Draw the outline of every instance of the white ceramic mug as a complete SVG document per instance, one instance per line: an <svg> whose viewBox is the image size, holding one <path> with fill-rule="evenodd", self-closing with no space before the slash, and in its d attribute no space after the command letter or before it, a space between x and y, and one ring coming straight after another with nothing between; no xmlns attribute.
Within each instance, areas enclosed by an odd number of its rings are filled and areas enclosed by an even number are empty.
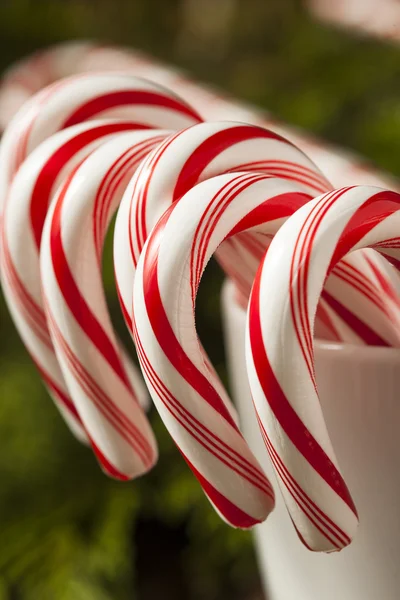
<svg viewBox="0 0 400 600"><path fill-rule="evenodd" d="M255 541L267 600L400 600L400 350L372 347L363 347L315 342L317 380L324 414L339 463L358 510L360 522L356 537L351 545L337 554L313 554L302 545L295 532L285 507L259 430L251 400L245 365L244 343L246 314L235 302L233 284L226 282L223 291L223 312L227 357L234 399L239 410L243 430L249 444L273 483L276 494L276 508L265 523L255 528Z"/></svg>

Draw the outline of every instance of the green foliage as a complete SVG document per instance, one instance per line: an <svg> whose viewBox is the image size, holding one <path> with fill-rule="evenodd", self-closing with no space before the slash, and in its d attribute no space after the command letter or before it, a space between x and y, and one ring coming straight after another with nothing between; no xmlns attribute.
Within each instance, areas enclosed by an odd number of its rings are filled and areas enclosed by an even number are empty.
<svg viewBox="0 0 400 600"><path fill-rule="evenodd" d="M144 542L136 544L137 532L151 523L167 528L176 538L184 532L178 557L186 598L216 600L223 598L245 598L258 583L250 534L231 530L215 515L155 413L152 418L160 448L160 462L153 472L136 483L124 484L112 482L101 473L90 452L71 437L51 403L12 326L4 304L0 298L2 344L0 348L0 481L1 544L0 549L0 600L116 600L152 598L135 567L145 550ZM384 168L398 175L400 110L398 88L400 65L398 49L374 41L360 40L316 24L291 0L249 0L245 2L233 1L228 28L224 10L214 11L211 2L205 2L201 29L189 11L191 2L154 0L107 2L103 0L4 0L0 5L0 70L31 50L68 38L93 38L140 47L167 61L179 63L201 79L211 81L235 95L269 108L280 118L309 129L330 140L357 150ZM204 344L224 381L226 377L219 314L219 288L222 274L212 263L205 276L198 302L197 320ZM110 307L122 337L130 344L129 337L123 327L113 287L109 245L104 272ZM159 575L160 562L150 565L150 578ZM157 551L158 535L147 541L152 553ZM167 586L162 597L169 598Z"/></svg>

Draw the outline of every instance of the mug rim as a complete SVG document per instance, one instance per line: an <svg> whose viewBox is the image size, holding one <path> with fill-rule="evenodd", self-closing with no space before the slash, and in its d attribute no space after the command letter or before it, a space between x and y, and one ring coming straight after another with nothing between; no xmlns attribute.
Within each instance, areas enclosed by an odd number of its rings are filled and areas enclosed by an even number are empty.
<svg viewBox="0 0 400 600"><path fill-rule="evenodd" d="M349 343L335 342L319 339L314 339L314 348L316 352L326 355L327 354L338 357L358 358L356 360L394 362L400 362L400 348L379 346L358 345Z"/></svg>

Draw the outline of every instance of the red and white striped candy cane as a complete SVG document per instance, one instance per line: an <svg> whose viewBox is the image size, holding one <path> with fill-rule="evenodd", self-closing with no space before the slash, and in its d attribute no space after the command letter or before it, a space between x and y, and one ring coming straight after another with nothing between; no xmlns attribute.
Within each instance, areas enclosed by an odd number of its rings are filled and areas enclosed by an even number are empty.
<svg viewBox="0 0 400 600"><path fill-rule="evenodd" d="M161 63L139 51L126 48L118 48L85 42L70 42L56 46L27 58L8 70L0 84L0 129L9 123L10 117L21 105L22 98L26 99L42 87L65 76L88 71L120 71L124 70L170 87L203 115L206 120L216 120L227 119L247 122L269 128L293 142L309 156L335 186L349 185L355 182L359 184L379 185L394 189L399 187L398 182L386 174L377 171L354 155L316 139L278 120L265 112L226 96L204 84L193 81L174 67Z"/></svg>
<svg viewBox="0 0 400 600"><path fill-rule="evenodd" d="M38 136L45 134L46 119L57 115L58 119L71 118L71 109L74 114L80 113L78 119L91 116L97 102L104 107L110 106L125 113L131 121L120 120L96 121L80 126L69 127L39 148L21 169L21 173L12 187L7 199L2 239L3 250L2 271L6 275L4 285L10 308L22 336L57 404L74 431L82 440L86 437L75 406L67 391L53 351L42 306L39 271L39 248L44 220L51 197L59 183L87 154L108 137L130 129L145 129L171 119L174 125L184 126L200 119L196 116L190 121L191 110L174 96L151 83L149 93L146 82L129 77L125 78L126 86L116 92L111 84L108 96L104 91L104 78L100 78L100 87L96 88L99 78L90 76L84 81L91 84L90 97L86 88L83 93L84 102L80 107L66 106L63 96L52 97L52 102L41 107L40 115L41 123L35 128ZM128 379L133 385L138 397L143 400L145 395L134 366L122 349L123 369ZM73 94L77 83L76 79L64 82L63 91ZM117 472L96 447L93 438L92 443L107 470ZM19 128L20 133L31 133L35 126L33 122L27 132ZM69 112L63 115L62 110L67 108ZM165 105L165 110L159 110Z"/></svg>
<svg viewBox="0 0 400 600"><path fill-rule="evenodd" d="M169 431L218 512L230 523L236 526L247 526L259 520L260 490L254 476L255 462L236 425L231 419L219 394L220 383L209 369L196 335L194 310L197 291L202 273L210 257L219 246L221 252L231 236L235 237L246 231L264 236L264 244L273 236L285 220L309 199L300 185L258 173L232 173L211 178L193 187L165 212L152 230L140 256L135 277L133 307L133 332L142 370L154 401ZM268 502L269 491L266 487L264 491Z"/></svg>
<svg viewBox="0 0 400 600"><path fill-rule="evenodd" d="M121 176L121 160L127 170L125 176L134 169L125 156L120 158L117 141L107 145L111 149L94 152L88 162L89 168L81 167L69 182L74 191L73 195L66 193L63 197L63 208L64 222L68 224L70 235L64 235L64 253L70 248L75 260L57 261L57 279L54 278L54 270L42 269L42 288L59 285L64 299L69 297L72 284L80 293L74 295L74 301L70 300L67 309L62 302L57 305L57 292L50 293L48 303L53 300L52 313L58 328L68 330L70 320L76 327L76 315L81 315L82 337L91 339L99 351L104 353L106 347L113 346L113 341L103 329L101 335L102 343L89 328L85 328L85 323L93 319L93 314L84 318L80 306L84 305L86 312L95 313L105 306L101 293L100 277L94 267L92 272L98 275L96 287L92 277L88 279L86 269L82 269L80 265L91 265L95 253L90 244L86 256L84 243L79 244L79 254L74 253L80 236L86 236L86 226L91 230L91 223L87 224L84 216L88 202L94 202L94 187L100 186L100 182L94 183L105 172L108 178L115 175ZM195 158L200 179L209 161L208 175L221 169L238 168L245 159L246 168L267 169L276 172L303 183L304 188L315 194L327 188L328 184L323 177L304 155L280 137L259 128L238 124L206 124L194 128L191 137L191 149L202 143ZM104 356L95 352L88 355L85 343L69 344L78 363L85 365L93 380L102 382L101 387L107 398L111 396L115 384L113 378L106 384L106 375L103 365ZM82 385L64 359L63 369L66 376L71 378L79 399ZM292 158L296 162L266 160L286 145L285 155L287 159ZM188 185L185 179L192 171L192 166L188 164L187 174L182 172L181 185ZM130 251L128 246L121 255L121 261L116 261L117 272L125 259L124 254ZM185 149L189 143L187 137L181 136L181 150ZM104 314L96 319L97 325L109 322ZM154 209L158 215L163 209L158 197ZM42 242L42 248L50 243L51 233ZM115 237L120 247L121 237L117 228ZM132 297L132 282L130 277L128 286L130 298ZM157 220L148 211L146 221ZM63 349L56 344L59 356L63 356ZM99 239L91 241L98 251ZM258 266L258 260L253 265L253 274ZM215 144L217 152L208 150ZM118 203L118 198L114 198L108 201ZM124 141L121 152L127 149ZM96 228L106 226L96 223ZM233 411L227 400L228 410ZM141 233L147 238L147 230ZM84 404L88 401L84 394ZM107 330L112 331L110 323ZM123 314L129 314L127 308ZM248 162L252 156L253 163ZM251 273L249 273L249 290ZM151 191L154 197L154 186ZM98 217L95 213L92 220ZM146 172L146 164L142 170ZM146 151L150 150L147 143ZM53 252L53 265L55 260Z"/></svg>
<svg viewBox="0 0 400 600"><path fill-rule="evenodd" d="M5 298L17 328L41 374L53 399L72 429L80 439L85 439L86 435L75 406L68 393L53 350L43 309L39 260L39 252L44 221L52 197L59 185L71 170L89 153L100 144L121 132L138 128L134 123L116 120L105 120L90 122L71 127L56 134L41 144L28 158L19 170L10 188L4 209L1 236L0 270ZM131 369L129 362L125 361L126 369ZM140 384L136 383L135 388L140 391ZM144 393L139 393L140 398L144 398Z"/></svg>
<svg viewBox="0 0 400 600"><path fill-rule="evenodd" d="M340 261L350 253L361 248L373 247L387 257L396 267L400 268L400 194L368 186L358 186L332 191L317 198L300 209L286 222L272 242L255 278L249 306L246 348L250 383L262 434L293 522L303 542L312 550L325 551L339 550L350 543L358 523L356 509L339 469L322 414L316 385L314 367L313 326L317 305L325 279Z"/></svg>
<svg viewBox="0 0 400 600"><path fill-rule="evenodd" d="M168 138L145 159L126 190L116 219L114 242L114 265L119 295L128 326L130 325L132 300L132 284L138 259L148 235L160 215L194 185L200 181L231 170L251 170L279 175L299 183L310 198L331 186L308 158L288 141L270 131L243 123L216 122L199 124L177 133ZM243 246L236 256L236 260L241 259L241 268L237 268L237 284L244 279L249 290L260 259L255 262L251 254Z"/></svg>
<svg viewBox="0 0 400 600"><path fill-rule="evenodd" d="M137 78L128 74L109 73L105 74L87 74L64 79L44 89L25 104L10 123L2 139L0 149L0 208L4 203L7 191L13 177L24 160L38 145L53 133L84 121L102 118L118 118L135 122L141 127L165 127L171 129L180 129L201 121L197 113L190 107L171 92L151 82Z"/></svg>
<svg viewBox="0 0 400 600"><path fill-rule="evenodd" d="M57 202L51 224L41 243L41 253L43 257L42 286L46 297L55 347L72 396L83 414L90 434L111 464L118 464L122 473L129 474L128 454L126 448L128 431L121 427L115 431L115 419L130 416L130 430L139 420L129 407L116 344L102 291L99 261L104 231L129 177L141 159L161 139L148 132L144 134L126 134L108 143L91 154L68 179ZM246 168L267 169L296 181L309 192L305 199L309 199L312 192L326 188L328 184L303 154L280 137L259 128L238 124L223 123L194 126L171 140L183 137L180 154L187 158L189 140L192 159L181 172L181 185L184 189L194 177L210 176L219 169L243 168L244 156ZM150 186L153 196L149 198L150 211L145 202L141 205L143 219L151 220L151 215L163 209L159 196L161 190ZM265 244L258 246L259 256L255 259L248 277L248 290ZM231 266L241 258L240 249L229 249ZM177 171L169 167L161 173L165 187L167 176L174 178ZM229 412L236 418L222 388L219 392ZM284 148L286 160L268 160L268 156L282 155ZM97 350L88 352L88 342ZM248 244L244 243L242 254L246 253ZM118 399L114 406L111 400L115 395ZM98 438L97 431L108 432ZM119 394L114 393L118 386L122 386ZM87 379L92 383L92 389L88 389ZM164 190L162 201L168 201ZM116 240L121 241L117 227ZM105 420L105 426L99 427L101 420ZM172 152L176 158L178 146ZM193 169L194 163L198 171L197 176ZM147 162L142 171L147 172ZM110 405L115 414L110 414ZM147 237L146 228L142 234ZM93 231L93 236L86 234Z"/></svg>
<svg viewBox="0 0 400 600"><path fill-rule="evenodd" d="M262 174L240 174L234 173L209 179L193 187L166 211L151 232L138 262L134 288L133 315L133 332L140 362L147 385L163 420L181 452L215 508L227 522L236 527L249 527L264 519L273 506L272 488L227 410L219 394L220 383L209 369L197 339L194 318L195 297L202 272L215 247L225 239L238 222L246 222L250 228L267 219L268 208L275 226L279 227L282 214L304 204L305 195L300 186L287 181L274 179Z"/></svg>
<svg viewBox="0 0 400 600"><path fill-rule="evenodd" d="M164 138L167 132L152 130L121 134L96 150L73 170L60 187L47 217L42 238L40 256L43 301L53 344L69 391L90 436L107 460L126 478L134 477L148 469L155 459L155 443L144 413L135 399L121 359L119 348L108 311L102 283L101 260L103 242L109 223L130 178L144 156Z"/></svg>
<svg viewBox="0 0 400 600"><path fill-rule="evenodd" d="M188 102L194 107L198 106L201 110L206 109L208 119L233 118L247 120L252 117L261 121L262 113L253 107L249 108L243 104L232 101L204 85L200 85L187 79L178 68L160 62L135 49L109 46L83 41L63 43L38 52L18 62L6 71L0 83L0 130L5 129L16 112L30 97L44 87L63 78L85 72L124 72L148 79L162 85L183 91Z"/></svg>
<svg viewBox="0 0 400 600"><path fill-rule="evenodd" d="M263 172L297 182L309 198L328 190L331 186L309 159L291 143L271 131L241 123L222 122L196 125L170 137L144 161L126 190L116 221L114 249L114 260L118 291L123 311L129 326L132 297L132 283L137 262L149 231L159 216L172 203L177 200L197 182L227 171L250 171ZM400 330L393 328L391 311L399 311L392 303L395 290L374 257L368 259L359 253L334 271L325 289L319 312L319 331L330 339L398 346L400 342ZM236 283L242 303L246 305L255 274L268 242L257 234L243 233L226 243L217 255L223 268ZM377 280L369 261L374 261L376 272L381 273L387 287L385 292ZM387 293L389 302L384 301Z"/></svg>
<svg viewBox="0 0 400 600"><path fill-rule="evenodd" d="M111 324L104 313L97 317L92 316L105 307L98 269L93 268L92 272L97 276L96 285L92 284L94 275L88 278L86 269L81 269L82 265L98 265L98 261L92 262L95 254L91 244L96 246L96 253L99 255L102 237L99 233L95 239L86 236L86 230L92 231L93 226L84 219L89 203L94 203L95 189L105 184L102 180L103 174L108 187L111 177L117 176L120 184L121 171L124 175L124 183L137 164L136 145L129 149L124 141L107 144L107 149L94 152L88 162L88 167L82 166L67 184L74 189L73 194L65 193L63 197L63 208L64 222L68 224L69 235L64 234L63 253L68 253L69 247L75 261L70 257L68 261L53 258L57 263L57 279L54 278L54 269L44 269L42 275L42 288L46 289L47 285L56 287L56 291L49 295L48 303L52 311L52 319L60 329L68 330L70 319L74 327L79 314L83 339L89 338L100 353L94 352L88 354L86 350L87 343L70 343L69 348L74 354L76 362L84 366L93 381L102 382L100 386L106 398L111 398L116 385L112 376L106 384L107 378L103 363L104 355L111 352L110 360L115 362L116 351L115 344L111 334ZM198 170L204 171L207 162L214 158L209 175L214 170L222 167L226 169L240 166L240 152L247 167L261 168L260 162L256 158L264 158L263 167L303 182L304 188L316 193L327 188L328 184L306 157L290 144L276 135L258 128L237 124L225 124L203 125L193 131L191 144L193 148L202 142L204 152L199 152L196 158ZM71 380L78 398L82 395L82 383L64 360L63 365L64 372ZM280 146L287 146L285 158L295 158L295 163L271 160L265 163L268 154L274 157ZM94 212L91 218L96 224L96 228L102 231L108 222L104 218L107 212ZM140 159L144 156L155 142L147 140L140 148ZM119 185L117 189L113 189L106 199L108 202L119 203L114 194L123 188ZM203 142L208 146L217 144L218 156L210 155ZM79 243L79 254L74 253L81 235L89 244L89 248ZM57 304L57 284L65 301ZM14 228L14 237L17 238L12 210L9 220ZM37 272L36 262L28 268L30 274ZM58 355L63 357L63 349L55 340L55 344L58 349ZM47 240L42 240L42 248L50 243L50 232ZM94 419L91 436L96 439L94 433L97 426ZM19 203L14 209L16 219L19 215ZM90 327L85 325L92 321L96 321L96 326ZM72 284L76 292L71 300L71 290ZM108 324L108 332L104 331L102 323ZM124 155L128 150L133 153L130 158ZM63 146L59 155L65 155L66 151ZM36 161L35 168L40 174L41 170ZM258 260L253 266L253 274L258 266ZM156 206L155 209L158 215L162 207ZM116 240L120 241L119 231L116 231ZM88 401L84 393L83 398L84 406ZM130 298L132 295L132 283L129 287ZM184 149L189 141L184 137ZM119 269L120 261L116 261L116 269ZM253 164L249 163L249 157L253 157ZM27 260L20 249L23 260ZM68 297L68 307L64 306ZM98 223L100 216L104 221ZM43 207L48 205L42 201ZM11 203L11 210L15 203ZM121 455L125 455L124 448ZM100 335L98 329L102 330Z"/></svg>
<svg viewBox="0 0 400 600"><path fill-rule="evenodd" d="M36 88L31 84L26 87L27 95L51 79L55 80L68 74L87 71L125 69L137 74L143 75L163 84L170 85L194 106L199 108L208 119L229 118L265 125L288 138L305 151L322 169L336 185L346 185L353 182L396 188L396 182L368 167L348 153L323 144L271 118L266 121L264 115L253 107L245 106L185 77L175 69L155 61L139 52L130 49L116 48L85 42L74 42L57 46L24 61L7 73L0 89L0 98L6 94L15 81L23 82L25 73L36 72Z"/></svg>

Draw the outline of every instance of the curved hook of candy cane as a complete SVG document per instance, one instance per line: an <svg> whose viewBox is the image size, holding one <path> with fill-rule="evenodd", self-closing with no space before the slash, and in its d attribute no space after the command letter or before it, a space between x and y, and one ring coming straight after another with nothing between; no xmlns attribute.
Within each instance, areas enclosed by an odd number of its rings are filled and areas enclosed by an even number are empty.
<svg viewBox="0 0 400 600"><path fill-rule="evenodd" d="M127 323L130 328L132 297L132 284L138 260L149 232L163 212L198 182L228 171L264 172L294 181L301 185L310 198L329 189L330 185L309 159L287 140L265 129L243 123L227 122L214 122L195 125L168 138L145 159L128 186L117 215L114 240L114 263L118 292ZM247 273L248 263L239 273L246 278L248 294L259 260L253 267L253 272Z"/></svg>
<svg viewBox="0 0 400 600"><path fill-rule="evenodd" d="M223 97L216 91L190 81L177 67L166 65L132 48L108 46L85 41L62 43L36 53L20 61L7 70L0 81L0 131L6 127L19 108L34 94L42 88L63 78L86 72L125 72L149 79L158 84L173 88L194 107L206 112L207 118L212 120L224 118L262 123L262 116L259 110Z"/></svg>
<svg viewBox="0 0 400 600"><path fill-rule="evenodd" d="M1 147L2 157L9 159L9 166L13 164L12 141L22 143L24 156L39 143L40 139L72 121L80 121L111 110L112 114L121 114L121 119L93 121L89 125L68 127L65 135L61 134L41 150L25 169L7 203L7 222L3 229L3 241L2 273L8 272L8 283L4 283L14 319L56 403L79 438L85 439L86 435L82 428L77 411L67 391L57 364L54 358L41 303L38 253L44 220L51 195L60 181L75 164L107 137L128 129L145 129L169 120L180 127L199 121L186 104L158 86L130 77L108 78L104 76L84 77L84 89L80 90L81 79L74 78L51 87L32 99L26 112L23 108L21 112L25 117L8 128L7 133ZM136 368L127 360L127 355L122 352L129 379L137 382ZM70 93L75 102L66 105L59 88L61 87L68 98ZM141 399L145 398L141 384L135 386ZM124 113L128 115L129 123L122 119Z"/></svg>
<svg viewBox="0 0 400 600"><path fill-rule="evenodd" d="M170 137L148 156L127 188L119 210L115 228L114 261L118 292L123 311L129 328L132 297L132 283L137 262L149 231L164 210L198 182L227 171L246 171L263 172L293 181L301 185L305 192L314 196L330 189L330 185L317 168L298 148L277 134L259 127L242 123L216 122L195 125ZM377 270L385 284L383 291L362 252L333 272L319 309L318 318L318 330L326 339L350 341L361 344L374 342L386 345L400 345L400 336L393 330L386 306L396 294L390 279L377 264ZM222 267L235 282L240 296L246 306L255 273L265 250L265 241L256 234L244 233L224 245L224 258L219 251L217 257Z"/></svg>
<svg viewBox="0 0 400 600"><path fill-rule="evenodd" d="M52 197L62 180L91 152L100 144L122 132L136 129L136 124L119 120L92 121L71 127L54 135L44 142L28 157L19 170L12 183L4 209L1 236L0 272L6 301L16 326L23 340L39 370L53 399L75 434L81 439L85 439L86 435L75 406L68 392L53 351L43 307L40 273L39 252L45 216ZM125 363L132 379L138 379L127 359ZM138 383L135 387L139 392L139 398L145 399L144 391Z"/></svg>
<svg viewBox="0 0 400 600"><path fill-rule="evenodd" d="M27 102L15 116L4 133L0 147L0 206L4 203L9 184L18 169L29 153L51 134L86 120L110 117L135 121L141 128L164 127L170 129L182 129L202 120L192 108L170 91L156 84L127 74L108 73L106 74L87 74L64 79L42 90Z"/></svg>
<svg viewBox="0 0 400 600"><path fill-rule="evenodd" d="M399 188L398 182L387 174L376 171L358 157L343 149L329 146L290 126L279 122L253 106L248 106L233 99L225 97L215 90L191 80L174 67L158 62L137 50L126 48L99 45L95 43L82 41L59 44L25 59L7 71L0 83L0 129L9 123L10 119L26 99L43 87L58 79L78 73L101 71L126 71L172 88L204 116L208 120L230 119L243 121L269 128L289 139L309 156L336 186L350 185L356 181L362 184L383 186L395 190Z"/></svg>
<svg viewBox="0 0 400 600"><path fill-rule="evenodd" d="M329 188L329 184L307 157L289 142L269 131L243 123L225 122L199 124L173 135L165 140L142 164L128 186L117 215L114 239L114 264L118 294L127 326L131 330L132 283L134 278L137 261L151 227L166 208L197 182L226 171L240 169L270 172L297 182L308 192L313 195ZM248 298L252 280L266 245L262 242L260 257L254 258L249 251L257 242L251 243L241 244L230 252L230 262L226 266L238 285L247 282L246 293ZM233 419L237 421L237 415L224 388L220 385L219 394Z"/></svg>
<svg viewBox="0 0 400 600"><path fill-rule="evenodd" d="M288 215L310 199L296 183L258 174L235 173L217 176L196 185L167 210L152 230L138 262L134 286L133 311L133 333L141 367L150 392L164 422L183 455L215 508L227 522L236 527L249 527L266 518L273 505L273 493L270 485L219 395L220 383L209 369L196 334L194 313L196 293L205 265L216 248L229 236L256 227L263 234L273 234Z"/></svg>
<svg viewBox="0 0 400 600"><path fill-rule="evenodd" d="M62 185L55 199L43 234L41 246L41 278L45 309L54 346L68 388L89 434L108 461L127 478L135 477L153 465L156 457L154 440L144 414L135 398L123 364L108 311L102 283L101 260L103 241L111 218L118 205L127 183L144 156L170 133L159 129L122 134L98 148L73 171Z"/></svg>
<svg viewBox="0 0 400 600"><path fill-rule="evenodd" d="M249 380L262 434L291 517L300 537L306 546L317 551L335 551L347 546L354 536L358 522L355 506L339 469L321 410L314 373L313 324L318 300L326 277L341 259L354 250L371 246L383 253L399 268L400 194L366 186L335 190L310 202L289 219L274 238L256 275L249 305L246 351ZM398 320L393 322L393 327L398 327ZM269 293L272 285L275 293Z"/></svg>
<svg viewBox="0 0 400 600"><path fill-rule="evenodd" d="M179 70L151 60L139 51L129 48L109 46L89 41L80 41L64 42L34 53L15 63L5 71L0 80L0 131L5 129L15 114L29 98L45 87L61 79L86 72L124 72L147 78L161 85L172 86L181 78ZM213 97L210 91L211 99L207 96L210 105ZM195 89L191 95L195 97Z"/></svg>
<svg viewBox="0 0 400 600"><path fill-rule="evenodd" d="M362 249L345 258L332 270L321 294L325 315L329 318L335 317L335 327L338 334L337 341L344 340L353 344L362 344L395 347L400 347L400 330L398 326L400 319L400 309L398 287L396 287L397 272L391 272L390 267L382 256L377 252L371 249ZM350 303L357 302L358 312L349 313L348 306L349 282L356 291L356 299ZM378 322L380 327L375 327Z"/></svg>

